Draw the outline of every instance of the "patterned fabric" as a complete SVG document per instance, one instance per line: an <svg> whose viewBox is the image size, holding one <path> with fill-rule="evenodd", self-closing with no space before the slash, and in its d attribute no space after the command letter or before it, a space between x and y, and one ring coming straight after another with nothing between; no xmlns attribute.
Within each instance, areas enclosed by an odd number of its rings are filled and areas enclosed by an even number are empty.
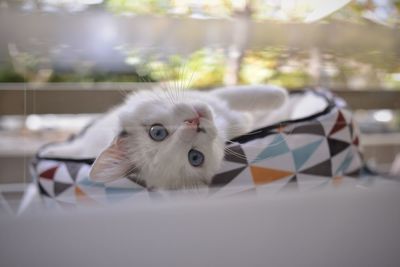
<svg viewBox="0 0 400 267"><path fill-rule="evenodd" d="M206 194L211 197L226 196L245 193L271 193L289 189L305 191L323 187L338 186L342 184L358 184L357 178L363 166L362 158L359 147L359 134L354 124L351 112L345 108L343 100L334 97L327 92L322 92L330 104L325 111L301 120L284 122L258 130L234 139L226 147L226 154L220 171L214 176ZM38 157L33 165L32 172L41 193L45 200L53 205L64 206L74 206L81 203L106 203L126 199L146 199L165 194L165 192L148 190L128 177L104 184L98 184L90 181L88 175L90 168L90 161L43 159Z"/></svg>

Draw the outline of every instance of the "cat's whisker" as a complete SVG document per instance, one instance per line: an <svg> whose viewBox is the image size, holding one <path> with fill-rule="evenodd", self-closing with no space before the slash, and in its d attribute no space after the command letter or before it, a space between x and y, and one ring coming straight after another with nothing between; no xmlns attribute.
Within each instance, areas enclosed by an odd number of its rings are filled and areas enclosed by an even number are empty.
<svg viewBox="0 0 400 267"><path fill-rule="evenodd" d="M179 80L178 78L177 93L178 97L182 102L184 99L184 83L186 78L185 75L186 63L184 63L180 68L178 74Z"/></svg>
<svg viewBox="0 0 400 267"><path fill-rule="evenodd" d="M167 87L163 92L165 97L172 106L174 104L173 97L172 98L171 93L169 88L167 85Z"/></svg>
<svg viewBox="0 0 400 267"><path fill-rule="evenodd" d="M225 151L226 154L231 155L237 158L237 159L246 160L248 159L245 157L246 156L234 154L228 151Z"/></svg>
<svg viewBox="0 0 400 267"><path fill-rule="evenodd" d="M176 86L175 91L176 89L176 96L178 100L182 100L181 93L182 87L181 89L183 79L184 79L182 72L182 70L184 67L185 66L184 64L182 68L181 66L178 71L178 74Z"/></svg>
<svg viewBox="0 0 400 267"><path fill-rule="evenodd" d="M192 86L193 79L195 74L195 70L194 70L191 75L186 85L187 89L188 88Z"/></svg>
<svg viewBox="0 0 400 267"><path fill-rule="evenodd" d="M179 91L180 73L179 68L178 66L178 70L177 77L174 77L174 92L175 100L178 101L179 101L178 93Z"/></svg>
<svg viewBox="0 0 400 267"><path fill-rule="evenodd" d="M139 168L136 166L134 165L126 171L124 175L125 176L131 175L131 174L136 172Z"/></svg>
<svg viewBox="0 0 400 267"><path fill-rule="evenodd" d="M171 73L168 73L168 71L171 72L171 70L163 69L161 71L162 79L164 80L165 84L165 91L167 92L166 96L168 96L170 103L173 104L175 103L171 88L172 88L171 75L172 77Z"/></svg>
<svg viewBox="0 0 400 267"><path fill-rule="evenodd" d="M118 108L112 110L105 118L98 121L81 137L80 141L97 151L108 146L105 150L100 151L93 168L97 168L95 178L102 182L102 178L117 179L123 174L132 177L136 176L146 182L149 188L180 189L196 190L207 184L220 167L222 162L222 152L226 156L246 160L246 154L235 146L233 141L221 142L221 138L233 138L238 135L247 136L258 134L261 130L249 133L249 129L254 129L251 111L245 114L233 105L229 97L225 98L223 94L218 94L188 90L196 79L198 75L188 63L183 61L179 68L171 69L166 69L166 65L158 70L162 75L170 75L164 79L160 78L158 90L135 92ZM193 116L193 108L197 108L198 101L202 106L198 109L204 109L204 120L211 113L213 120L203 124L198 123L196 133L181 124L186 116ZM249 100L244 107L254 99L251 89L240 92L236 99L240 102L244 94L250 94ZM113 141L108 139L116 132L121 133ZM120 93L126 95L123 88L118 86ZM201 157L194 155L192 150L197 150ZM176 108L181 108L179 116L176 116ZM110 124L110 120L115 118L119 119ZM271 142L269 138L260 142ZM258 141L249 143L257 145ZM179 103L179 106L173 105ZM199 166L199 157L201 161Z"/></svg>
<svg viewBox="0 0 400 267"><path fill-rule="evenodd" d="M187 67L187 63L185 64L184 65L182 69L182 73L181 74L182 78L180 86L180 90L183 96L184 93L184 90L188 89L189 87L185 84L186 80L186 76L187 70L186 65Z"/></svg>
<svg viewBox="0 0 400 267"><path fill-rule="evenodd" d="M240 159L247 159L245 155L239 153L232 150L228 148L225 148L224 150L226 154L229 154L234 156Z"/></svg>

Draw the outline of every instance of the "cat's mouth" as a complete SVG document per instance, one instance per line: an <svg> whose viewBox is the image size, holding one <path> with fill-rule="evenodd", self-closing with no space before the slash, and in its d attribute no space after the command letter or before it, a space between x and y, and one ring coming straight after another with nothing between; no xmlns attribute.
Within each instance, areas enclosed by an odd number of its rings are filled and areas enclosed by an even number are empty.
<svg viewBox="0 0 400 267"><path fill-rule="evenodd" d="M200 132L207 133L205 128L198 126L196 131L197 131L198 134Z"/></svg>

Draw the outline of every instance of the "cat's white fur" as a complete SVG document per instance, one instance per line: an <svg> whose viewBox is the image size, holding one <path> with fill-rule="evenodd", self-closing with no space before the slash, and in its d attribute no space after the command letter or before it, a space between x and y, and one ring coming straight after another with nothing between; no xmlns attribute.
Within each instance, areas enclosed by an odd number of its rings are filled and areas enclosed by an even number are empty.
<svg viewBox="0 0 400 267"><path fill-rule="evenodd" d="M261 110L264 115L283 106L287 100L287 91L281 88L268 85L242 86L220 88L207 92L194 91L190 90L184 91L140 91L129 96L123 104L115 108L99 119L79 137L68 143L50 146L41 152L41 156L51 157L86 158L97 157L90 174L92 180L100 182L107 182L133 173L149 187L173 189L197 187L203 184L208 184L221 165L224 154L225 141L245 133L255 128L254 121ZM157 142L151 139L149 135L149 128L155 124L161 124L168 129L169 135L165 140ZM204 163L198 167L193 167L188 160L188 153L192 147L200 151L205 155ZM194 118L199 118L199 126L206 131L201 131L186 122Z"/></svg>

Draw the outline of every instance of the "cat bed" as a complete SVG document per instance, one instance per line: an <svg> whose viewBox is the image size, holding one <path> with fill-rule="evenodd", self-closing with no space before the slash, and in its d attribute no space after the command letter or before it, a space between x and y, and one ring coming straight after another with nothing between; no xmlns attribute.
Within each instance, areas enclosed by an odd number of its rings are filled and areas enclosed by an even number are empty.
<svg viewBox="0 0 400 267"><path fill-rule="evenodd" d="M210 185L204 189L206 195L210 197L221 197L249 193L273 193L291 189L302 191L347 184L356 185L363 166L359 145L359 135L354 123L351 111L346 106L346 102L327 91L306 90L290 94L295 96L311 94L322 99L325 105L323 109L305 117L284 121L258 129L244 135L237 137L226 143L227 152L219 172L214 176ZM148 199L170 194L166 191L155 191L147 188L139 182L131 178L123 178L107 183L96 183L90 180L88 174L94 159L50 158L41 157L38 153L32 165L31 171L40 193L45 202L60 206L76 206L82 203L110 203L114 201Z"/></svg>

